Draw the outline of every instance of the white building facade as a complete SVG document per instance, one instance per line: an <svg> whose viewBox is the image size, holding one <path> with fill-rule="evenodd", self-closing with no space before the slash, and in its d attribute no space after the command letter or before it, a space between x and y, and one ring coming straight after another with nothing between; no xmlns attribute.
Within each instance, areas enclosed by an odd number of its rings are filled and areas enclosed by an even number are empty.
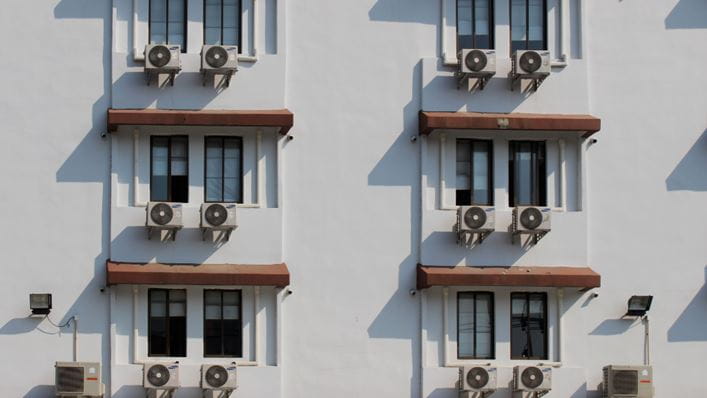
<svg viewBox="0 0 707 398"><path fill-rule="evenodd" d="M591 2L584 0L375 0L336 2L301 0L10 0L0 20L6 51L0 63L0 114L5 125L2 202L5 305L0 308L0 348L7 358L0 367L3 397L55 397L55 361L99 362L106 398L144 397L143 368L147 362L179 363L177 398L201 397L202 364L237 365L238 385L232 397L459 397L459 368L495 366L498 387L492 397L511 398L514 367L531 365L552 369L552 387L547 398L601 398L604 365L652 365L654 397L701 397L707 390L700 375L707 346L707 253L704 199L707 191L707 76L707 4L698 0ZM221 75L205 78L201 70L203 45L237 45L238 69L226 85ZM145 47L152 43L176 46L181 68L173 80L145 75ZM481 242L459 244L466 206L482 206L496 220ZM495 75L460 81L460 50L476 48L495 61ZM549 73L511 84L513 53L536 50ZM203 206L222 202L236 214L234 231L203 230ZM523 206L536 206L552 225L544 235L512 233ZM147 229L154 203L167 203L182 216L178 229ZM645 320L625 316L629 297L653 296L648 337ZM51 293L51 313L30 315L29 294Z"/></svg>

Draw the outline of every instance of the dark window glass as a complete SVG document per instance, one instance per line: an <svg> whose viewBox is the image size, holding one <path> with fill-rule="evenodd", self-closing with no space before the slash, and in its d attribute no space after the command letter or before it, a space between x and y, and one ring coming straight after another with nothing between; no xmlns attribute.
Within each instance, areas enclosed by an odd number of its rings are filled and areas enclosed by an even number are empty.
<svg viewBox="0 0 707 398"><path fill-rule="evenodd" d="M520 206L546 206L546 147L545 142L539 141L511 141L509 144L510 151L509 166L509 204L511 207Z"/></svg>
<svg viewBox="0 0 707 398"><path fill-rule="evenodd" d="M459 292L457 298L457 306L458 358L463 359L493 359L495 354L494 351L495 346L494 327L494 299L492 293L482 292Z"/></svg>
<svg viewBox="0 0 707 398"><path fill-rule="evenodd" d="M211 357L242 357L242 332L241 291L237 290L232 291L224 290L204 290L204 356Z"/></svg>
<svg viewBox="0 0 707 398"><path fill-rule="evenodd" d="M181 45L181 52L186 52L186 30L187 0L150 0L149 7L149 31L150 43L157 44L166 44Z"/></svg>
<svg viewBox="0 0 707 398"><path fill-rule="evenodd" d="M225 202L242 203L243 190L242 187L242 137L206 137L205 142L206 153L205 182L205 198L206 202Z"/></svg>
<svg viewBox="0 0 707 398"><path fill-rule="evenodd" d="M241 16L242 12L240 0L204 0L204 44L215 45L237 45L240 52L241 44Z"/></svg>
<svg viewBox="0 0 707 398"><path fill-rule="evenodd" d="M546 28L546 0L511 0L511 51L522 50L545 50L547 47Z"/></svg>
<svg viewBox="0 0 707 398"><path fill-rule="evenodd" d="M493 38L494 25L493 8L493 0L457 0L457 50L474 48L481 49L491 49L494 47Z"/></svg>
<svg viewBox="0 0 707 398"><path fill-rule="evenodd" d="M511 359L547 359L547 297L546 293L512 293L511 298Z"/></svg>
<svg viewBox="0 0 707 398"><path fill-rule="evenodd" d="M149 307L148 312L149 321L148 328L148 356L186 357L186 291L179 289L149 289L148 294Z"/></svg>
<svg viewBox="0 0 707 398"><path fill-rule="evenodd" d="M188 202L188 190L189 186L188 173L188 137L184 136L151 136L151 162L150 197L150 201L158 201L179 202L184 203Z"/></svg>
<svg viewBox="0 0 707 398"><path fill-rule="evenodd" d="M493 146L491 141L483 140L460 139L456 141L456 205L460 206L465 205L493 205L493 169L492 150Z"/></svg>

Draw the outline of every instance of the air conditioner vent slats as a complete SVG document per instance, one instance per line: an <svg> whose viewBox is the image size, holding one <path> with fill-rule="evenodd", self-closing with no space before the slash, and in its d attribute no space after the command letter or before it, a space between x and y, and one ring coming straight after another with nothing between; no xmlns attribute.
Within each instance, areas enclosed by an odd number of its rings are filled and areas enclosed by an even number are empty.
<svg viewBox="0 0 707 398"><path fill-rule="evenodd" d="M84 371L83 367L59 367L56 371L56 388L58 392L75 393L79 393L83 392L84 386Z"/></svg>

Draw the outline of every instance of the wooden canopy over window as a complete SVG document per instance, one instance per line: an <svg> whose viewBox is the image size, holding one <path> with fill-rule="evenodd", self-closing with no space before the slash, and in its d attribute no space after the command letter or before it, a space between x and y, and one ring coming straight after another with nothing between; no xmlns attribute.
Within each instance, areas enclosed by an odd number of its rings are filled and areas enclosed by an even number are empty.
<svg viewBox="0 0 707 398"><path fill-rule="evenodd" d="M466 112L433 112L421 111L419 115L419 134L427 135L438 129L494 130L550 131L578 132L584 139L601 130L601 119L588 115L575 114L569 115L545 114L513 113L488 113Z"/></svg>
<svg viewBox="0 0 707 398"><path fill-rule="evenodd" d="M524 287L558 287L579 288L583 290L600 287L601 276L587 267L476 267L462 266L450 267L418 265L417 274L417 286L419 290L436 286L501 286Z"/></svg>
<svg viewBox="0 0 707 398"><path fill-rule="evenodd" d="M125 125L174 126L234 126L257 127L278 127L280 134L286 135L293 125L294 115L287 109L277 110L236 111L232 110L169 110L147 109L136 110L122 109L108 109L108 132L116 132L119 127Z"/></svg>
<svg viewBox="0 0 707 398"><path fill-rule="evenodd" d="M170 285L210 285L233 286L272 286L281 287L288 286L290 281L290 275L286 264L260 265L218 264L205 264L199 265L150 263L144 264L115 262L110 260L106 262L107 274L107 285L127 284Z"/></svg>

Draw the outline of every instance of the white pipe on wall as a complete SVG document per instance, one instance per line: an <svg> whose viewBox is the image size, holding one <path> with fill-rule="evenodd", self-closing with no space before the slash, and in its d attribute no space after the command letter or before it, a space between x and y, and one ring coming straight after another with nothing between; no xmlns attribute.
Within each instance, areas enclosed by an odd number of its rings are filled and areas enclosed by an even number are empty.
<svg viewBox="0 0 707 398"><path fill-rule="evenodd" d="M254 352L254 360L255 366L261 366L260 360L259 339L259 321L260 299L260 287L255 285L254 290L254 298L253 302L254 318L254 334L253 338Z"/></svg>
<svg viewBox="0 0 707 398"><path fill-rule="evenodd" d="M563 139L558 140L559 154L558 159L559 157L560 189L560 207L562 211L567 211L567 180L565 148L565 140Z"/></svg>
<svg viewBox="0 0 707 398"><path fill-rule="evenodd" d="M138 207L147 207L147 202L141 202L139 198L139 133L141 132L136 127L133 131L133 206Z"/></svg>
<svg viewBox="0 0 707 398"><path fill-rule="evenodd" d="M252 22L253 30L252 28L253 35L251 55L240 55L238 58L239 61L248 62L258 62L258 29L259 25L258 18L258 4L257 0L253 0L252 5Z"/></svg>
<svg viewBox="0 0 707 398"><path fill-rule="evenodd" d="M139 365L145 363L138 359L138 340L139 336L138 325L138 318L139 290L137 285L132 285L133 301L133 305L132 328L133 326L132 335L133 351L131 364L135 364Z"/></svg>
<svg viewBox="0 0 707 398"><path fill-rule="evenodd" d="M439 154L439 202L440 210L457 210L457 208L446 205L446 133L440 133L439 138L439 143L440 147Z"/></svg>
<svg viewBox="0 0 707 398"><path fill-rule="evenodd" d="M455 53L455 57L449 58L447 56L447 35L446 28L447 24L446 9L446 0L440 0L440 5L441 25L440 29L441 35L441 55L442 61L444 66L454 66L458 65L458 61Z"/></svg>
<svg viewBox="0 0 707 398"><path fill-rule="evenodd" d="M73 332L73 361L76 362L78 361L78 316L74 315L73 318L74 329Z"/></svg>
<svg viewBox="0 0 707 398"><path fill-rule="evenodd" d="M557 340L557 347L556 362L561 363L563 359L563 342L562 338L563 324L562 317L563 313L563 309L564 289L559 287L556 292L557 294L556 300L557 302L557 332L556 336Z"/></svg>
<svg viewBox="0 0 707 398"><path fill-rule="evenodd" d="M133 15L132 24L133 58L134 61L144 61L144 51L137 47L138 39L137 41L138 27L138 0L133 0Z"/></svg>
<svg viewBox="0 0 707 398"><path fill-rule="evenodd" d="M420 300L420 365L421 369L420 376L420 396L423 397L424 395L424 372L427 365L426 345L427 337L427 332L425 328L426 318L426 309L427 303L426 290L422 289L424 290L419 290Z"/></svg>

